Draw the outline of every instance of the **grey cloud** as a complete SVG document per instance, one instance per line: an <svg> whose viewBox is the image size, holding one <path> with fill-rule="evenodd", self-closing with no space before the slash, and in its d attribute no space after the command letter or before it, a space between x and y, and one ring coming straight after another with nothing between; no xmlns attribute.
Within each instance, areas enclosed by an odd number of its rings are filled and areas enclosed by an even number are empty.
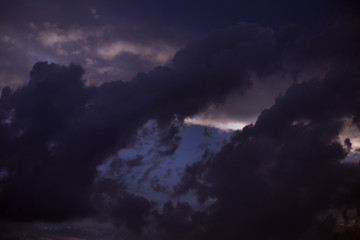
<svg viewBox="0 0 360 240"><path fill-rule="evenodd" d="M107 81L120 80L129 80L139 72L149 70L156 66L166 64L172 57L179 45L165 39L162 39L156 36L149 36L150 40L143 38L138 38L135 33L126 32L128 28L122 29L121 26L109 24L97 25L84 25L74 24L67 26L50 22L25 22L15 27L10 24L3 26L3 34L0 49L3 53L4 58L12 66L18 66L17 70L4 64L0 65L3 77L0 80L2 82L8 82L5 76L18 74L18 68L25 73L27 69L36 62L46 60L61 64L65 64L70 61L83 65L86 70L86 77L88 80L88 84L100 84ZM11 84L18 86L26 82L14 83Z"/></svg>
<svg viewBox="0 0 360 240"><path fill-rule="evenodd" d="M349 34L342 35L341 28L333 28L314 37L281 37L272 29L244 23L222 30L218 30L180 50L169 65L155 68L147 73L140 73L129 82L119 81L108 82L95 87L85 85L83 79L84 69L77 65L64 66L42 62L35 64L30 74L30 81L22 87L14 90L4 87L0 102L0 167L9 174L1 180L0 210L3 221L60 221L91 217L113 222L119 228L125 227L129 238L143 238L154 239L182 238L193 239L250 239L269 238L288 239L301 234L312 223L315 214L332 205L350 204L355 206L358 198L358 167L341 163L349 151L337 140L344 123L342 117L353 117L353 124L358 124L358 53L350 49L358 49L357 21L348 24ZM253 83L254 75L267 85L273 76L297 73L296 67L307 66L307 58L313 63L327 63L333 71L328 72L325 78L302 81L294 84L281 96L277 98L274 105L261 113L256 123L234 134L230 142L217 154L205 153L202 160L186 168L183 179L174 191L179 195L195 191L200 202L206 204L197 210L187 202L167 203L159 210L153 202L143 196L130 193L122 178L112 179L108 177L98 178L97 167L120 150L135 143L137 130L153 119L162 133L158 145L166 147L163 153L173 154L180 141L175 123L197 114L212 104L222 104L233 91L246 93ZM153 189L164 190L155 178L152 182ZM343 43L344 51L334 43ZM310 120L308 124L303 124L302 119ZM131 164L120 162L121 167ZM331 48L330 56L326 48Z"/></svg>
<svg viewBox="0 0 360 240"><path fill-rule="evenodd" d="M352 239L358 236L357 231L352 231L350 223L339 231L340 222L339 217L328 213L326 221L318 216L332 210L347 211L358 209L359 197L359 165L343 162L350 152L351 139L340 142L340 136L349 118L354 126L359 127L359 81L360 77L359 66L360 57L356 49L359 49L358 21L356 19L343 26L348 32L343 34L340 25L333 27L314 38L297 43L300 50L298 61L305 64L325 61L328 65L326 76L292 84L282 95L277 97L274 104L260 114L254 125L249 125L234 134L229 142L215 156L204 159L187 167L182 180L175 190L181 193L186 193L190 190L196 190L200 201L215 199L204 211L189 213L188 218L192 220L187 222L192 226L186 239L309 239ZM324 49L331 47L330 53ZM169 232L174 232L170 227Z"/></svg>
<svg viewBox="0 0 360 240"><path fill-rule="evenodd" d="M242 24L227 31L216 32L199 42L182 50L175 56L171 67L158 67L147 73L138 74L131 82L116 81L103 84L98 87L86 86L82 78L84 71L79 65L63 66L41 62L35 64L30 74L30 81L22 87L13 91L5 87L1 98L2 121L1 130L2 134L1 143L2 148L1 169L5 169L9 175L1 181L2 192L0 204L3 219L23 221L60 221L97 215L101 209L102 204L95 204L91 199L101 199L102 193L106 194L106 188L99 188L100 197L93 197L95 180L97 175L96 167L120 149L128 146L136 139L136 131L150 119L157 121L160 129L166 129L158 144L168 146L162 154L172 154L179 142L176 137L179 129L170 125L175 119L181 121L205 108L210 102L221 102L227 94L235 88L246 90L251 84L249 77L249 71L259 71L263 74L271 67L272 58L268 59L268 49L272 44L268 37L271 32L257 25ZM111 219L118 221L134 231L138 231L144 225L152 207L152 203L145 198L128 193L125 188L121 191L121 180L109 179L110 209L117 209ZM264 41L264 54L259 49L249 50L247 46ZM232 36L231 45L237 50L233 53L229 52L227 42ZM246 47L246 55L240 55L242 47ZM210 49L214 43L219 44L218 48ZM194 60L190 65L188 54ZM194 52L198 52L197 58L193 58ZM135 216L130 213L137 210ZM224 59L230 64L225 65Z"/></svg>

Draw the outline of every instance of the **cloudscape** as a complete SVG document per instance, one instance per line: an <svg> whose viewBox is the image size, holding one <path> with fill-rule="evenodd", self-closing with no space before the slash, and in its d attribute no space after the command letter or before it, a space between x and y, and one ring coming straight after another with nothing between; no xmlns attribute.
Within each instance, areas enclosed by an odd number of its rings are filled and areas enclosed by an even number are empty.
<svg viewBox="0 0 360 240"><path fill-rule="evenodd" d="M360 239L360 9L357 1L195 1L74 1L17 0L0 2L0 239L69 240L160 240L164 239L195 240L210 239L275 240Z"/></svg>

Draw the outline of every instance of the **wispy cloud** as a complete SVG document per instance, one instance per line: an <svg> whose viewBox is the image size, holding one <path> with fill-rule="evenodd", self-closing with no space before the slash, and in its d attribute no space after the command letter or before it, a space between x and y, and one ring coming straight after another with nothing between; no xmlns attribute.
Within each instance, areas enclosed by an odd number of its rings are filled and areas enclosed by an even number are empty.
<svg viewBox="0 0 360 240"><path fill-rule="evenodd" d="M150 44L136 43L124 41L120 40L112 43L103 45L104 46L97 48L97 52L100 57L107 60L111 60L122 54L131 54L139 56L142 58L151 60L156 62L160 64L163 64L170 60L174 55L176 51L175 48L165 44Z"/></svg>

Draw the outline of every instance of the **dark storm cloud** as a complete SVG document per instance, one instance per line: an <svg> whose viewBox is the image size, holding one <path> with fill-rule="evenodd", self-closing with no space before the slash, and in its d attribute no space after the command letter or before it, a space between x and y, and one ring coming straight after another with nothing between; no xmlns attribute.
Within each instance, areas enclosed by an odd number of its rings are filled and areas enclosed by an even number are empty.
<svg viewBox="0 0 360 240"><path fill-rule="evenodd" d="M121 3L109 2L109 7L103 7L99 18L95 19L92 12L98 8L99 2L94 1L93 4L87 1L36 1L2 1L0 9L1 13L0 30L0 50L2 57L0 64L0 87L7 85L16 87L26 83L24 76L35 62L47 60L59 64L66 64L73 62L83 65L86 71L86 77L91 84L100 84L107 81L119 80L129 80L140 71L148 71L156 66L167 64L177 49L185 43L184 37L181 41L179 36L170 38L171 34L159 34L154 27L145 26L135 19L127 7L123 7ZM117 9L116 13L111 11ZM18 66L17 70L13 66ZM153 22L149 20L145 22Z"/></svg>
<svg viewBox="0 0 360 240"><path fill-rule="evenodd" d="M28 84L14 91L9 88L4 88L1 98L1 168L5 173L5 177L1 179L1 190L0 205L2 218L17 221L59 221L96 215L109 207L110 217L117 223L122 223L136 233L146 223L145 218L150 212L152 205L147 199L127 192L121 181L107 182L110 193L103 187L97 187L99 183L94 182L99 164L122 148L130 146L136 139L136 131L150 119L156 120L159 128L164 130L159 136L158 146L161 154L172 154L178 145L179 139L177 126L172 124L173 120L181 121L205 108L210 103L218 103L223 101L226 95L234 89L245 90L251 85L250 74L256 72L263 74L274 71L274 61L278 56L273 54L274 43L272 37L274 32L256 25L241 24L226 30L218 31L182 50L174 57L172 67L158 67L148 73L139 74L130 82L117 81L106 83L98 87L86 87L82 78L84 71L79 65L62 66L40 62L33 67ZM108 195L103 199L105 206L93 203L104 195ZM154 179L153 186L159 186ZM166 146L163 152L161 146ZM259 43L262 47L256 48Z"/></svg>
<svg viewBox="0 0 360 240"><path fill-rule="evenodd" d="M356 44L359 38L359 20L355 14L349 14L338 19L336 24L327 25L320 31L309 36L300 25L288 25L275 32L277 49L276 55L281 53L282 59L282 65L283 69L276 74L270 75L252 77L253 83L252 88L247 91L242 95L234 94L229 95L223 107L212 106L204 112L200 113L197 117L201 119L216 119L220 122L225 121L235 122L254 123L257 117L264 109L268 108L274 103L274 99L281 93L285 91L293 82L301 82L306 81L312 78L323 78L327 72L339 64L346 63L356 59L359 54L359 49Z"/></svg>
<svg viewBox="0 0 360 240"><path fill-rule="evenodd" d="M27 86L10 94L9 89L5 88L1 97L2 109L6 115L2 115L2 121L8 119L8 123L2 123L2 152L1 165L8 173L9 177L2 182L2 195L1 199L2 215L23 220L31 220L36 216L49 220L67 218L71 216L81 215L90 211L90 207L84 201L89 192L87 184L94 174L94 170L83 168L83 162L88 160L90 165L91 159L84 155L80 156L73 150L82 148L82 142L75 143L76 137L71 129L78 124L84 110L84 106L95 89L85 88L80 76L84 73L81 67L73 65L67 68L52 64L38 63L34 67L30 75L31 78ZM72 204L63 202L67 198L72 199ZM43 204L51 201L51 208ZM63 151L64 146L67 150Z"/></svg>
<svg viewBox="0 0 360 240"><path fill-rule="evenodd" d="M144 239L230 239L289 238L303 231L314 219L315 214L328 208L347 204L357 206L358 167L344 165L339 162L348 154L350 142L340 143L338 137L344 124L343 117L352 118L355 125L359 123L358 107L359 77L359 24L356 20L343 22L315 36L305 37L291 30L276 32L272 29L244 23L222 30L218 30L204 38L194 42L178 52L168 67L158 67L147 73L140 73L129 82L117 81L105 83L97 87L87 87L82 79L83 69L77 65L64 66L39 62L33 67L28 84L15 90L4 88L0 101L0 168L4 173L0 181L0 210L3 221L61 221L78 218L95 217L101 221L112 220L117 227L129 228L129 237L137 238L142 231ZM160 211L155 209L156 204L142 196L129 192L121 176L117 179L98 177L96 167L123 148L131 146L135 143L137 130L150 120L155 120L161 132L158 146L161 154L173 154L180 141L176 123L200 112L210 105L223 103L228 95L234 91L245 92L251 87L253 76L266 82L273 76L284 74L296 76L305 71L301 68L325 64L326 77L319 80L299 80L277 99L273 107L263 111L254 125L234 134L231 141L214 157L211 152L205 152L201 161L187 168L181 182L175 189L175 195L187 194L195 189L199 201L205 205L195 210L188 202L166 203ZM143 157L133 162L119 161L117 166L131 168L143 163ZM150 183L155 190L166 192L168 188L153 177Z"/></svg>
<svg viewBox="0 0 360 240"><path fill-rule="evenodd" d="M97 84L120 79L129 80L139 71L148 71L156 66L167 64L176 50L188 42L206 34L216 28L224 28L242 21L254 22L277 28L285 23L302 24L310 28L318 28L313 22L323 22L350 6L358 5L349 1L303 1L290 4L285 0L270 2L259 0L250 2L244 1L229 1L225 4L215 1L174 1L170 2L162 0L152 1L115 1L111 0L103 1L71 1L17 0L13 1L2 1L0 7L0 20L1 38L10 38L23 46L15 51L10 50L14 42L0 42L0 52L6 61L0 61L0 87L7 85L18 86L25 83L24 77L29 68L36 62L48 60L60 64L71 62L82 64L86 71L89 82ZM114 46L110 50L115 56L111 58L106 58L97 51L104 52L104 46ZM96 33L103 30L103 35L90 38L89 33ZM70 38L73 32L83 35L79 38ZM9 77L18 81L8 81ZM19 66L15 70L12 66ZM54 43L49 45L49 40ZM142 55L145 51L149 54Z"/></svg>
<svg viewBox="0 0 360 240"><path fill-rule="evenodd" d="M310 40L304 41L298 53L291 56L305 58L302 64L324 61L331 62L325 77L294 84L281 96L277 98L274 105L261 113L254 125L250 125L234 134L231 141L227 144L213 157L207 158L186 168L182 181L175 190L181 193L185 193L192 189L197 191L199 197L204 195L202 189L206 189L205 196L215 201L204 212L188 214L187 219L193 220L188 222L192 227L186 239L296 239L300 237L306 239L352 239L359 235L356 231L345 232L346 228L338 232L340 219L347 219L349 209L359 209L359 165L343 163L351 148L351 138L340 143L339 136L347 123L345 119L351 119L352 123L359 127L360 58L359 49L359 22L355 19L344 25L338 25ZM330 213L327 217L329 221L321 222L320 215L334 209L344 213L339 216ZM201 213L202 219L196 217Z"/></svg>

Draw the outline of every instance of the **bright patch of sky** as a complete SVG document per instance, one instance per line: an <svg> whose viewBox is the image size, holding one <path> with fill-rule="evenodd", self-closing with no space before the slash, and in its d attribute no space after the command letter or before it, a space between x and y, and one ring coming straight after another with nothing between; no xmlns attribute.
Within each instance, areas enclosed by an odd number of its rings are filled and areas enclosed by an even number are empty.
<svg viewBox="0 0 360 240"><path fill-rule="evenodd" d="M197 125L207 127L216 128L225 131L231 131L240 130L244 127L250 123L239 122L231 121L219 121L211 119L206 119L199 117L195 117L193 118L187 118L185 119L185 123L189 125Z"/></svg>
<svg viewBox="0 0 360 240"><path fill-rule="evenodd" d="M347 137L351 142L351 148L350 152L343 162L351 162L356 163L360 162L360 132L357 126L354 125L351 121L351 119L346 119L345 121L345 125L339 137L340 142L344 142Z"/></svg>
<svg viewBox="0 0 360 240"><path fill-rule="evenodd" d="M119 151L117 155L110 159L102 165L98 167L99 175L109 177L116 179L123 179L128 187L128 191L136 194L145 196L150 199L162 202L170 200L186 200L196 204L195 197L190 194L186 196L176 197L172 196L173 187L179 182L186 166L191 164L200 160L205 151L217 152L227 141L232 134L231 130L224 131L216 128L210 128L192 124L181 126L180 137L183 139L174 154L170 156L161 155L159 151L167 146L159 146L155 138L159 134L157 130L144 137L140 137L138 142L132 147ZM137 166L116 169L116 161L121 161L124 165L137 162ZM153 123L149 122L144 128L149 128L153 129ZM138 131L141 135L142 130Z"/></svg>

